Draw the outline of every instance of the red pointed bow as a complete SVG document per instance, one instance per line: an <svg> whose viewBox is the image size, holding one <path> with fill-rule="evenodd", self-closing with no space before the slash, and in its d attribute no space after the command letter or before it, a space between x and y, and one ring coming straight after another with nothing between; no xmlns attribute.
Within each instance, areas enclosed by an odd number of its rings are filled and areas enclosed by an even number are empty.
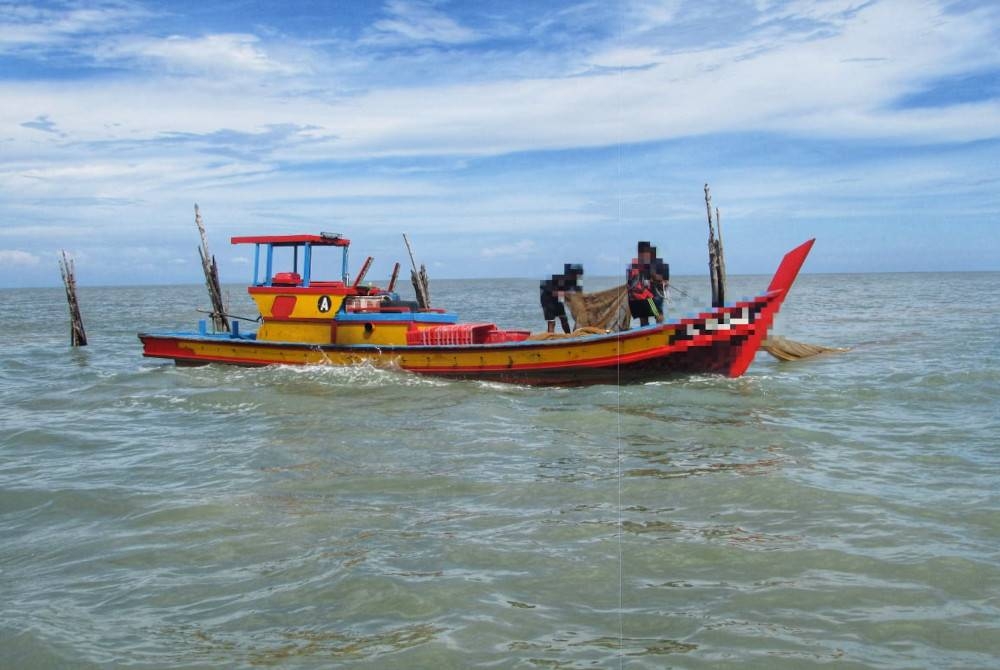
<svg viewBox="0 0 1000 670"><path fill-rule="evenodd" d="M730 377L737 377L742 375L750 365L769 329L784 299L795 280L815 241L814 237L787 253L776 271L768 288L770 299L757 319L754 333L741 344L739 353L731 363L728 373Z"/></svg>
<svg viewBox="0 0 1000 670"><path fill-rule="evenodd" d="M815 241L815 237L790 251L785 255L770 284L767 291L787 291L794 282Z"/></svg>

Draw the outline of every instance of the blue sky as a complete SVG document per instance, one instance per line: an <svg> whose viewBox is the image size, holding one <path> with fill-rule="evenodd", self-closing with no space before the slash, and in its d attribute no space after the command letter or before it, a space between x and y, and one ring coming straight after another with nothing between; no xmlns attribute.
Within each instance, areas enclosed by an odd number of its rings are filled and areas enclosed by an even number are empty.
<svg viewBox="0 0 1000 670"><path fill-rule="evenodd" d="M730 272L771 272L784 251L810 237L818 238L807 272L999 270L1000 253L1000 3L939 0L658 0L535 2L452 2L428 0L259 2L0 2L0 287L58 285L57 250L72 252L81 284L200 282L192 205L199 203L224 282L249 279L247 249L228 245L231 235L334 231L350 236L356 265L369 253L377 258L370 276L383 277L406 256L400 233L407 232L433 277L546 276L568 262L582 262L590 275L619 275L639 239L653 239L676 273L703 273L706 265L703 184L709 182L722 217Z"/></svg>

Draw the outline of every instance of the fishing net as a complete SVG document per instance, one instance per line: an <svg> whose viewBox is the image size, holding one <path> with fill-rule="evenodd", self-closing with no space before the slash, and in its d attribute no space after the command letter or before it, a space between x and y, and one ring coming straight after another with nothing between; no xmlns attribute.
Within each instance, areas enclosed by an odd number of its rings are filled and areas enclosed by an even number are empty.
<svg viewBox="0 0 1000 670"><path fill-rule="evenodd" d="M842 353L850 350L849 348L829 347L799 342L779 336L773 336L764 340L761 345L762 349L776 358L785 361L791 361L827 353Z"/></svg>
<svg viewBox="0 0 1000 670"><path fill-rule="evenodd" d="M628 304L626 287L623 285L593 293L576 292L567 294L566 303L569 307L574 319L576 328L594 328L617 332L623 330L627 330L631 322L631 317Z"/></svg>

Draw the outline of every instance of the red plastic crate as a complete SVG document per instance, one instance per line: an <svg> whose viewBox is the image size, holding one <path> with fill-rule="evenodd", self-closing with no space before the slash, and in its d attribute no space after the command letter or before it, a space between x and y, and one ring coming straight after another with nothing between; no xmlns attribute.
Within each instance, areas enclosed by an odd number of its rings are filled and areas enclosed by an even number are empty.
<svg viewBox="0 0 1000 670"><path fill-rule="evenodd" d="M526 330L494 330L487 333L485 343L492 344L525 341L530 335L530 331Z"/></svg>
<svg viewBox="0 0 1000 670"><path fill-rule="evenodd" d="M470 324L462 324L438 326L424 330L415 330L407 332L407 345L465 345L485 343L490 333L496 330L496 325L488 323L474 323Z"/></svg>

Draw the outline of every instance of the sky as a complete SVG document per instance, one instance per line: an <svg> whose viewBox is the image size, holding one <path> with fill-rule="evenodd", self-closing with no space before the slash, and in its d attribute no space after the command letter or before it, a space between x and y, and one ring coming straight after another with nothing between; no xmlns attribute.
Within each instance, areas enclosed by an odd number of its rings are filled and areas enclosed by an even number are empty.
<svg viewBox="0 0 1000 670"><path fill-rule="evenodd" d="M352 240L352 264L374 255L370 277L387 277L396 260L408 265L403 232L433 277L546 277L567 262L582 263L589 275L621 275L639 240L651 240L676 274L707 274L705 183L720 211L729 273L771 273L784 252L806 239L817 238L806 272L1000 270L1000 3L989 0L577 0L481 2L433 0L288 0L0 2L0 287L59 285L58 250L72 254L80 285L194 283L202 281L193 208L199 205L223 282L248 283L252 249L228 244L233 235L339 232Z"/></svg>

